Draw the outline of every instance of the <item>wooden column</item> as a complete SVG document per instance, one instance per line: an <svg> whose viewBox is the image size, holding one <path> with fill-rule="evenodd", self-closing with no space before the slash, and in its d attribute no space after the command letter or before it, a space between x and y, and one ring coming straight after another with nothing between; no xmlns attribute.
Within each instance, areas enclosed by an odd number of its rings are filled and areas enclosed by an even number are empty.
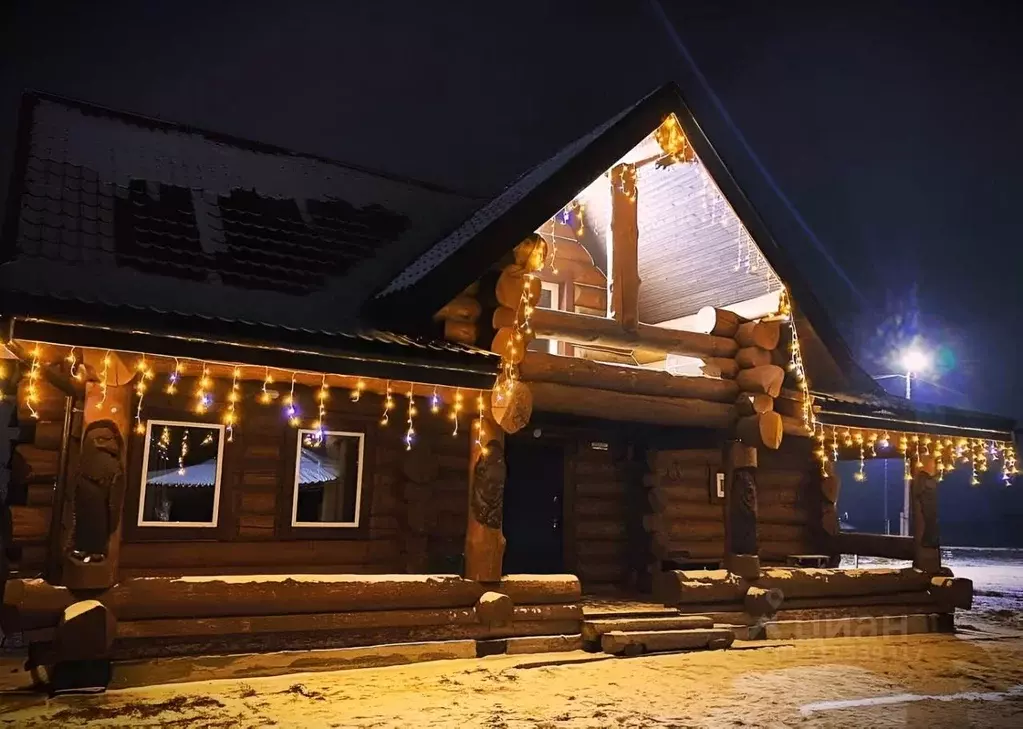
<svg viewBox="0 0 1023 729"><path fill-rule="evenodd" d="M486 412L479 431L473 430L469 468L469 510L465 546L465 578L486 582L498 581L501 577L503 557L506 541L502 532L504 487L506 479L506 469L503 431Z"/></svg>
<svg viewBox="0 0 1023 729"><path fill-rule="evenodd" d="M65 585L73 589L104 589L117 583L127 460L127 446L132 435L133 373L118 356L111 354L106 365L106 387L91 377L101 377L104 367L102 352L87 350L84 357L91 378L86 384L83 408L81 448L76 471L68 476L61 528L64 549L62 578Z"/></svg>
<svg viewBox="0 0 1023 729"><path fill-rule="evenodd" d="M638 293L640 282L638 271L638 234L636 168L634 164L620 164L612 169L610 174L611 190L611 224L610 245L611 259L609 313L612 318L619 322L626 331L636 331L639 322L638 309Z"/></svg>
<svg viewBox="0 0 1023 729"><path fill-rule="evenodd" d="M929 573L937 572L941 568L939 531L938 524L938 487L936 477L937 472L935 456L930 455L920 456L921 465L914 467L914 474L910 485L911 493L911 525L914 544L914 567Z"/></svg>
<svg viewBox="0 0 1023 729"><path fill-rule="evenodd" d="M757 504L756 481L757 449L732 440L726 447L725 463L727 484L725 509L726 513L726 567L733 573L745 578L752 579L759 577L760 569L758 553L757 524Z"/></svg>
<svg viewBox="0 0 1023 729"><path fill-rule="evenodd" d="M831 560L828 566L837 567L841 558L841 553L835 541L840 532L839 518L837 507L840 491L841 482L833 461L828 460L824 465L819 481L820 515L820 531L817 533L822 535L822 543L827 545L826 553L830 555Z"/></svg>
<svg viewBox="0 0 1023 729"><path fill-rule="evenodd" d="M20 432L16 424L16 399L17 363L11 359L0 359L0 367L4 368L3 376L0 380L0 440L0 493L8 493L11 481L11 461L15 444ZM9 574L7 559L7 548L11 546L12 532L12 520L10 508L5 499L0 501L0 595Z"/></svg>

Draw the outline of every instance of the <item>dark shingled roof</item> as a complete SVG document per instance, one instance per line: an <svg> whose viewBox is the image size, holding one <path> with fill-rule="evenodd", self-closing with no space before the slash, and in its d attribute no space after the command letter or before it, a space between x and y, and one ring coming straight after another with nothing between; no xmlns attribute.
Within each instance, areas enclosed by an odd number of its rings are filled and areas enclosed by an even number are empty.
<svg viewBox="0 0 1023 729"><path fill-rule="evenodd" d="M390 176L310 155L40 94L25 95L16 163L0 257L0 285L4 315L48 315L92 324L139 323L156 332L173 322L175 330L206 332L210 322L238 326L253 336L284 342L294 333L322 335L322 344L347 348L377 344L390 351L403 346L458 354L483 353L475 348L375 331L356 319L363 299L388 280L397 265L453 228L478 206L480 201L433 185Z"/></svg>

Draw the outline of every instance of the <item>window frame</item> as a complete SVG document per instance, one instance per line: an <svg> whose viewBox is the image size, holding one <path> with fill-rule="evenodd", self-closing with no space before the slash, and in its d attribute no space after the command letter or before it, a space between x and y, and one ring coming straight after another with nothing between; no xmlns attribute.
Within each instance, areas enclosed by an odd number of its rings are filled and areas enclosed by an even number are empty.
<svg viewBox="0 0 1023 729"><path fill-rule="evenodd" d="M551 295L551 307L537 307L557 311L566 311L567 308L561 298L565 288L562 282L555 281L541 280L541 296L543 291L549 291ZM561 343L555 339L546 339L547 347L547 353L555 355L559 354L561 349Z"/></svg>
<svg viewBox="0 0 1023 729"><path fill-rule="evenodd" d="M336 430L322 430L323 436L353 436L358 438L358 466L355 495L354 522L297 522L298 493L301 464L301 451L303 447L303 435L318 432L309 428L297 428L294 455L294 468L292 468L290 522L289 526L291 530L326 529L342 529L347 530L360 529L362 517L362 504L366 449L366 433L362 431Z"/></svg>
<svg viewBox="0 0 1023 729"><path fill-rule="evenodd" d="M225 454L226 429L223 424L199 420L184 421L155 418L151 418L146 421L146 431L143 438L141 469L138 480L138 502L136 510L136 518L133 525L135 529L156 529L163 530L168 528L210 530L215 530L221 526L220 511L224 477L223 471ZM149 461L150 441L153 425L161 425L198 428L217 431L219 435L216 473L214 487L214 497L211 522L164 522L143 520L147 473Z"/></svg>

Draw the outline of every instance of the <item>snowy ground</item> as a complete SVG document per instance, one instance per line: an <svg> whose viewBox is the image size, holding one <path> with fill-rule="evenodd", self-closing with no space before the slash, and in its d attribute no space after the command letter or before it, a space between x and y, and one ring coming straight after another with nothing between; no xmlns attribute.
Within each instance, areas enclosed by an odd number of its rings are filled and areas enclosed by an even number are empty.
<svg viewBox="0 0 1023 729"><path fill-rule="evenodd" d="M386 668L175 685L109 692L105 695L54 699L25 694L0 694L0 727L377 727L546 727L736 727L741 726L1000 727L1023 727L1023 565L979 559L952 565L957 574L976 579L977 610L958 615L959 634L738 644L728 651L618 658L576 653L492 657Z"/></svg>

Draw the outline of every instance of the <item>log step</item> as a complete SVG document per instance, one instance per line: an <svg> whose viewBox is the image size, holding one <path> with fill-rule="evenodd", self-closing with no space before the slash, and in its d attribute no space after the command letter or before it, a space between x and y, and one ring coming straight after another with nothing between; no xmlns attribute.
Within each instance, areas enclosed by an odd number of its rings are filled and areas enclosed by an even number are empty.
<svg viewBox="0 0 1023 729"><path fill-rule="evenodd" d="M695 630L626 631L611 631L601 636L601 647L604 652L616 655L637 655L650 652L711 649L723 649L729 647L736 638L731 630L720 628Z"/></svg>
<svg viewBox="0 0 1023 729"><path fill-rule="evenodd" d="M713 619L702 616L683 616L677 615L673 617L590 619L584 620L582 628L583 641L599 641L601 636L611 631L630 632L646 632L676 630L709 629L714 627Z"/></svg>
<svg viewBox="0 0 1023 729"><path fill-rule="evenodd" d="M870 616L811 620L792 620L770 621L764 624L764 637L768 640L819 639L823 638L897 636L936 632L951 632L954 618L949 614L912 614L904 615Z"/></svg>
<svg viewBox="0 0 1023 729"><path fill-rule="evenodd" d="M671 607L663 608L640 608L602 611L594 611L584 608L584 617L589 620L630 619L657 618L670 618L679 616L680 612L677 608Z"/></svg>

